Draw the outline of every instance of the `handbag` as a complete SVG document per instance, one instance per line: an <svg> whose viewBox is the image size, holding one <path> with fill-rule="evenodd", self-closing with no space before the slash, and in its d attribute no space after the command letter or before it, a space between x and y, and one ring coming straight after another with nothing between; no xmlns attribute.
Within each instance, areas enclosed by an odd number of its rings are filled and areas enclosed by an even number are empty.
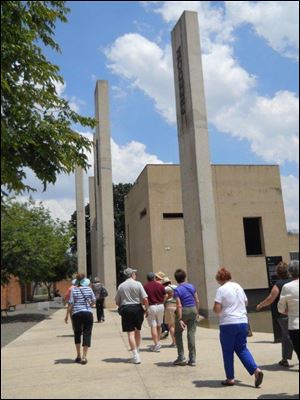
<svg viewBox="0 0 300 400"><path fill-rule="evenodd" d="M108 292L106 288L103 286L102 286L100 290L100 298L104 298L108 296Z"/></svg>

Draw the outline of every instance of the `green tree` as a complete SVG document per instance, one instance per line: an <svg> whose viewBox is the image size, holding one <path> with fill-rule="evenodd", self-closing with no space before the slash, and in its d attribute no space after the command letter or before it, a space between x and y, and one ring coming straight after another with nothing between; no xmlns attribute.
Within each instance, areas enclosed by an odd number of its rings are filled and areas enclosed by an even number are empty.
<svg viewBox="0 0 300 400"><path fill-rule="evenodd" d="M29 167L43 184L45 190L48 183L55 183L58 173L71 173L77 165L87 168L89 160L83 151L91 149L91 142L73 129L74 124L93 127L95 123L94 119L81 116L70 108L68 101L58 96L56 88L57 83L63 83L63 79L59 74L59 67L51 63L43 53L43 49L48 47L56 51L60 51L59 45L54 41L54 31L57 20L67 22L66 15L69 11L64 1L2 1L1 6L1 203L2 205L10 192L20 193L26 190L36 190L25 184L26 174L24 167Z"/></svg>
<svg viewBox="0 0 300 400"><path fill-rule="evenodd" d="M133 184L124 184L120 183L113 186L114 212L115 243L116 255L116 262L117 282L118 284L122 282L124 278L122 271L127 262L126 257L126 237L125 216L124 201L126 196L130 190Z"/></svg>
<svg viewBox="0 0 300 400"><path fill-rule="evenodd" d="M68 252L70 246L71 232L69 227L66 223L52 219L48 210L44 208L42 204L36 205L31 201L23 204L19 203L11 203L7 208L7 212L2 214L1 221L1 258L2 274L1 272L2 284L6 283L11 275L18 277L21 283L43 283L47 286L49 296L52 283L71 276L74 271L74 263L71 256Z"/></svg>
<svg viewBox="0 0 300 400"><path fill-rule="evenodd" d="M121 273L124 265L126 265L126 247L125 224L125 220L124 201L125 197L133 185L120 183L113 186L114 215L115 240L116 262L116 266L117 280L118 284L122 281L123 277ZM89 203L85 208L86 232L86 243L87 265L87 275L91 276L91 251L90 228L90 214ZM75 210L71 217L70 223L73 228L73 233L71 249L72 253L76 255L77 249L77 238L76 225L77 221L76 212Z"/></svg>

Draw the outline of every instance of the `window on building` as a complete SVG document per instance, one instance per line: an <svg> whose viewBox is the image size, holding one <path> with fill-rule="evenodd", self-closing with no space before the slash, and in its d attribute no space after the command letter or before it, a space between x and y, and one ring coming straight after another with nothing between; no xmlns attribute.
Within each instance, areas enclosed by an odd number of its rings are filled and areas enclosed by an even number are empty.
<svg viewBox="0 0 300 400"><path fill-rule="evenodd" d="M182 219L183 217L183 213L163 213L163 219Z"/></svg>
<svg viewBox="0 0 300 400"><path fill-rule="evenodd" d="M290 252L290 258L291 262L293 260L299 260L299 252L297 251L294 251Z"/></svg>
<svg viewBox="0 0 300 400"><path fill-rule="evenodd" d="M244 234L245 240L246 252L247 256L251 256L262 255L264 254L263 238L262 221L262 217L254 217L250 218L243 218Z"/></svg>
<svg viewBox="0 0 300 400"><path fill-rule="evenodd" d="M140 219L142 219L147 213L147 211L145 207L140 213Z"/></svg>

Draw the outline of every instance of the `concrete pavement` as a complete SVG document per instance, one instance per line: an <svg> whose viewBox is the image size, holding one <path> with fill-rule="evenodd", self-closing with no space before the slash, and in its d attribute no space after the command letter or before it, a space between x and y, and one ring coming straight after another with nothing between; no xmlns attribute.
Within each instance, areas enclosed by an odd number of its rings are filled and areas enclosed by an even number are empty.
<svg viewBox="0 0 300 400"><path fill-rule="evenodd" d="M170 339L163 340L161 353L149 352L149 347L152 343L148 326L143 326L142 335L143 339L141 349L142 364L136 366L127 362L130 356L128 349L127 335L121 332L120 316L114 311L106 311L106 322L101 324L95 323L93 330L92 346L88 354L88 365L74 364L75 352L71 324L65 325L64 320L65 310L59 310L47 319L39 323L3 348L1 354L2 363L1 374L1 398L6 399L159 399L189 399L194 398L217 399L272 399L299 398L299 366L295 354L292 361L293 367L289 369L284 369L276 364L281 358L281 345L273 343L273 334L254 332L254 336L249 339L249 347L256 361L264 371L265 377L261 388L254 388L253 379L235 357L235 367L237 383L235 387L222 387L219 382L224 378L222 357L217 329L198 328L196 336L197 342L197 367L174 367L172 363L177 355L176 349L168 347Z"/></svg>

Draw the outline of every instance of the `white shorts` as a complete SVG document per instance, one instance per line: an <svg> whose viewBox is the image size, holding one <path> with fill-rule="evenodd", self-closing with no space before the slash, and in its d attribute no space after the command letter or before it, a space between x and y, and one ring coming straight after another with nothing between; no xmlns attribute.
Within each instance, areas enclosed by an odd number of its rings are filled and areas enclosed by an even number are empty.
<svg viewBox="0 0 300 400"><path fill-rule="evenodd" d="M147 319L149 326L150 327L154 327L159 326L163 323L164 313L164 305L162 304L158 304L160 305L153 305L149 306L148 311L148 315Z"/></svg>

